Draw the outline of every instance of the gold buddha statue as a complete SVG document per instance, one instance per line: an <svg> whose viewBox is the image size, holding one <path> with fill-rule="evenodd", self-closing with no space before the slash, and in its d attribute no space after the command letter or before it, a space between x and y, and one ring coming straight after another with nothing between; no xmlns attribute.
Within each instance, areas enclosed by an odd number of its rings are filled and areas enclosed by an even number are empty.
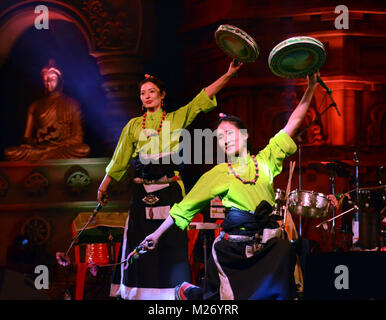
<svg viewBox="0 0 386 320"><path fill-rule="evenodd" d="M50 159L82 158L88 156L90 152L90 147L83 143L83 131L80 106L78 102L62 92L63 82L62 72L56 67L54 61L50 60L48 66L44 67L41 72L46 94L43 98L34 102L29 106L26 126L22 145L8 148L4 152L5 158L9 161L15 161L28 160L32 161Z"/></svg>

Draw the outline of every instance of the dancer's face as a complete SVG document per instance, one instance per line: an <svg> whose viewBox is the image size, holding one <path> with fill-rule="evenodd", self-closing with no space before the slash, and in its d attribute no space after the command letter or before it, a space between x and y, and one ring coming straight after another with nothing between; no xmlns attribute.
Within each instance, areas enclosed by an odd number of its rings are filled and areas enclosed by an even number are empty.
<svg viewBox="0 0 386 320"><path fill-rule="evenodd" d="M161 109L161 101L165 96L165 92L160 93L160 90L157 85L150 81L145 83L141 86L140 93L140 98L144 106L148 111L152 112L157 111L160 107Z"/></svg>
<svg viewBox="0 0 386 320"><path fill-rule="evenodd" d="M247 143L248 135L246 130L240 130L231 122L224 121L220 123L217 129L217 136L219 145L222 150L228 155L237 155L235 156L243 155L247 150Z"/></svg>

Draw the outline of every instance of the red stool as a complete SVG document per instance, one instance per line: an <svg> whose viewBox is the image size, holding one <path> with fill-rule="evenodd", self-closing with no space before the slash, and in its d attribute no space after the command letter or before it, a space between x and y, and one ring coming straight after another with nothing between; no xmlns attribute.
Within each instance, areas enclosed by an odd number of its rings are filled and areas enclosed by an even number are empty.
<svg viewBox="0 0 386 320"><path fill-rule="evenodd" d="M76 281L75 300L83 300L84 294L84 289L86 273L89 264L94 263L98 265L106 265L110 263L110 260L107 243L97 243L93 244L85 244L86 249L84 262L80 262L80 249L81 245L74 246L75 262L77 270ZM120 243L115 243L115 262L118 258L119 247L120 249ZM76 233L73 227L73 235L75 236Z"/></svg>
<svg viewBox="0 0 386 320"><path fill-rule="evenodd" d="M195 261L193 251L199 235L199 231L206 231L214 229L215 238L220 234L221 228L215 230L212 223L203 223L204 218L202 214L198 213L193 218L189 227L192 227L192 229L188 229L188 258L192 275L192 283L196 285L196 280L198 275L203 268L203 264ZM217 225L221 225L224 220L220 219L215 221ZM206 252L206 236L204 234L204 252ZM204 269L206 270L206 264L204 261ZM206 253L204 253L204 260L205 260Z"/></svg>
<svg viewBox="0 0 386 320"><path fill-rule="evenodd" d="M216 238L220 235L221 229L216 229L215 231L214 229L215 238ZM222 224L224 220L222 219L218 219L217 221L216 219L216 225L217 223L220 227L221 225Z"/></svg>
<svg viewBox="0 0 386 320"><path fill-rule="evenodd" d="M193 229L189 230L189 228L187 232L188 240L188 259L191 271L193 284L196 284L196 279L198 274L200 270L200 265L197 264L194 259L194 253L193 255L195 245L197 241L199 234L199 230ZM203 216L200 212L193 217L192 222L203 222Z"/></svg>

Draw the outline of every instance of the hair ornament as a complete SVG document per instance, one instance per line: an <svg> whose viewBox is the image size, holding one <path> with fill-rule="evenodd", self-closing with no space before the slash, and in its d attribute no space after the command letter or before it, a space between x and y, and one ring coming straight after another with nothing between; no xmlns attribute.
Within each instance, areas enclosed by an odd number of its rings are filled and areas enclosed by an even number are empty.
<svg viewBox="0 0 386 320"><path fill-rule="evenodd" d="M227 115L223 113L219 113L219 117L222 118L227 117Z"/></svg>

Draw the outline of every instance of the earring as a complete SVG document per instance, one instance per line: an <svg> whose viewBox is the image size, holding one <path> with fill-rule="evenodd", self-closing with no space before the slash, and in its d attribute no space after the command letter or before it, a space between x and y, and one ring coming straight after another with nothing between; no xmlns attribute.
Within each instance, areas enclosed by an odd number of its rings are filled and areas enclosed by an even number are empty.
<svg viewBox="0 0 386 320"><path fill-rule="evenodd" d="M164 104L164 102L162 98L161 100L161 108L163 108Z"/></svg>
<svg viewBox="0 0 386 320"><path fill-rule="evenodd" d="M142 111L144 111L145 107L144 109L144 104L142 104Z"/></svg>

